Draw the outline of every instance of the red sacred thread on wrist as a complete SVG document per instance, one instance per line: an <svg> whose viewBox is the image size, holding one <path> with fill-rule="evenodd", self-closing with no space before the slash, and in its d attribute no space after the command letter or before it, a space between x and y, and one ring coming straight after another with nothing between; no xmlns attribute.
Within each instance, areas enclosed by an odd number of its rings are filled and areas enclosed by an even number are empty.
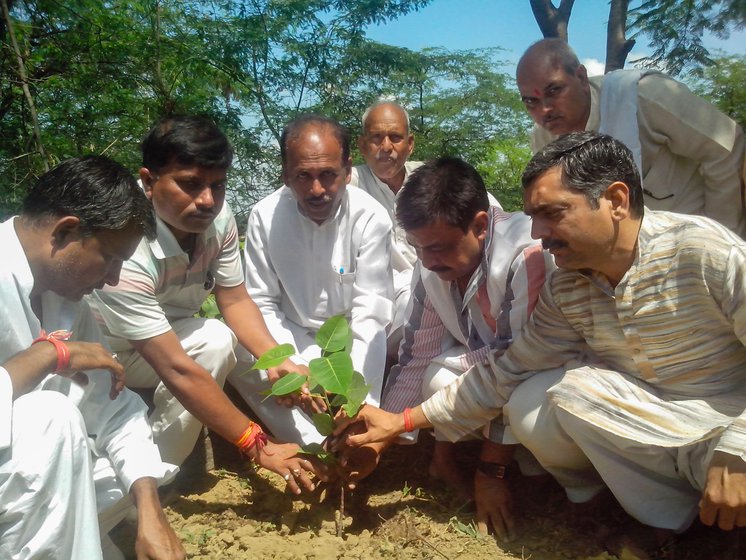
<svg viewBox="0 0 746 560"><path fill-rule="evenodd" d="M405 408L403 412L404 426L405 432L410 432L414 431L414 426L411 417L411 408Z"/></svg>
<svg viewBox="0 0 746 560"><path fill-rule="evenodd" d="M36 343L45 341L52 343L55 347L57 355L57 363L54 371L57 372L65 370L68 368L71 358L69 349L63 341L69 340L72 336L72 332L64 330L57 330L47 334L45 330L41 329L39 337L32 341L32 345Z"/></svg>
<svg viewBox="0 0 746 560"><path fill-rule="evenodd" d="M268 439L266 434L265 434L260 426L252 421L251 420L249 425L243 433L235 443L235 444L243 454L249 456L249 452L252 448L256 447L258 453L266 446Z"/></svg>

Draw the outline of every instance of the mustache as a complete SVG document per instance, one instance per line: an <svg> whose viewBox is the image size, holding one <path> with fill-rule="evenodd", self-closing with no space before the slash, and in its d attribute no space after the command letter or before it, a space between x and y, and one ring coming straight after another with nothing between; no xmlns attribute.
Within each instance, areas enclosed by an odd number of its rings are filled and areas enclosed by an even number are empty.
<svg viewBox="0 0 746 560"><path fill-rule="evenodd" d="M310 203L329 203L333 200L331 196L325 194L317 197L307 197L305 200Z"/></svg>
<svg viewBox="0 0 746 560"><path fill-rule="evenodd" d="M542 239L542 247L544 250L557 249L567 247L567 243L563 241L554 239Z"/></svg>
<svg viewBox="0 0 746 560"><path fill-rule="evenodd" d="M452 270L448 267L444 266L433 266L435 267L430 267L427 269L435 273L441 273L446 272Z"/></svg>

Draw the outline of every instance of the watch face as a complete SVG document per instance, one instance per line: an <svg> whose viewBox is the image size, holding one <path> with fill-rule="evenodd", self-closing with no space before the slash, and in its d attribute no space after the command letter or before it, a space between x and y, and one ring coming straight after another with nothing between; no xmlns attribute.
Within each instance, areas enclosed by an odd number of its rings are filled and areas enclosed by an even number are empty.
<svg viewBox="0 0 746 560"><path fill-rule="evenodd" d="M206 278L203 286L205 290L211 291L214 288L215 284L215 280L213 275L211 271L208 270L206 274Z"/></svg>
<svg viewBox="0 0 746 560"><path fill-rule="evenodd" d="M509 471L508 465L504 465L480 460L477 466L477 470L483 474L490 477L500 479L504 479Z"/></svg>

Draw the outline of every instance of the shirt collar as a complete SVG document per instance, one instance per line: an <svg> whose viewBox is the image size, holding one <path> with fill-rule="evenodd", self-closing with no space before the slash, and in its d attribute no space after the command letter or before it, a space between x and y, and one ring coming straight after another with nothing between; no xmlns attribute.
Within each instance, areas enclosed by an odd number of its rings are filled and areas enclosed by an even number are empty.
<svg viewBox="0 0 746 560"><path fill-rule="evenodd" d="M17 217L13 217L0 224L1 237L6 241L7 245L4 249L4 255L10 262L14 263L12 267L12 274L17 280L17 284L26 297L30 297L34 284L34 278L26 255L15 230L14 222Z"/></svg>

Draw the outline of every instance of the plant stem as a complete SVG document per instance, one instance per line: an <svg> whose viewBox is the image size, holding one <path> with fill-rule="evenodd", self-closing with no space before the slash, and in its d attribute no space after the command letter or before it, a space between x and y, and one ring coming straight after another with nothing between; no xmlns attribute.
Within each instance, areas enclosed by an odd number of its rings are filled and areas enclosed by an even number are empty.
<svg viewBox="0 0 746 560"><path fill-rule="evenodd" d="M340 495L339 518L339 522L337 528L337 536L342 537L344 533L345 504L345 493L344 482L340 482Z"/></svg>

